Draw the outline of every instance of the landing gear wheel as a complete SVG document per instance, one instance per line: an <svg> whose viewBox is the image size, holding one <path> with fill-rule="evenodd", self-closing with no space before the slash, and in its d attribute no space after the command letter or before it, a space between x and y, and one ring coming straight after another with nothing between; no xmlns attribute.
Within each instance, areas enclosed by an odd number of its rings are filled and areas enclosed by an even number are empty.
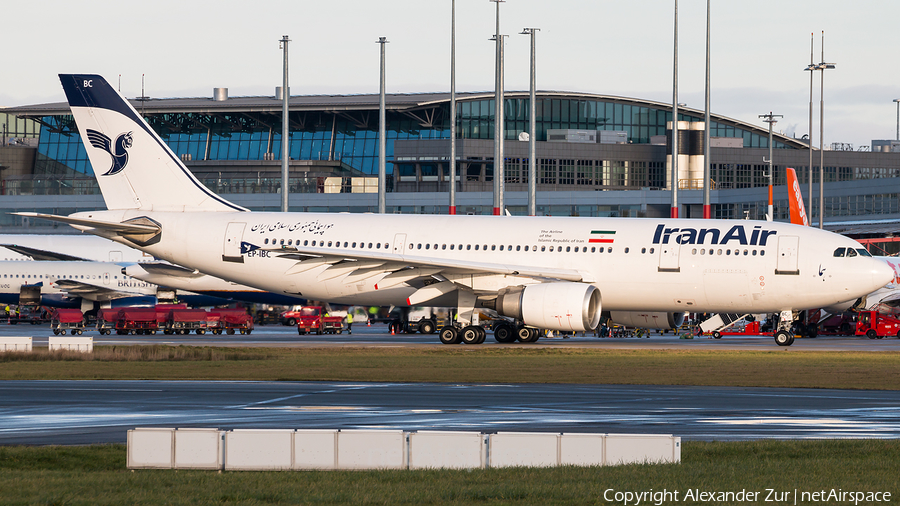
<svg viewBox="0 0 900 506"><path fill-rule="evenodd" d="M868 337L870 339L875 339L878 337L876 331L873 329L871 329L866 332L866 337Z"/></svg>
<svg viewBox="0 0 900 506"><path fill-rule="evenodd" d="M789 332L782 330L777 332L776 331L774 338L777 345L782 346L789 346L793 344L794 338Z"/></svg>
<svg viewBox="0 0 900 506"><path fill-rule="evenodd" d="M497 342L502 343L511 343L515 341L517 337L515 330L511 325L505 324L500 324L494 328L494 338Z"/></svg>
<svg viewBox="0 0 900 506"><path fill-rule="evenodd" d="M433 334L435 331L435 326L433 322L429 320L427 320L419 324L418 331L422 334Z"/></svg>
<svg viewBox="0 0 900 506"><path fill-rule="evenodd" d="M718 331L714 331L712 335L714 339L721 339L722 336L720 332Z"/></svg>
<svg viewBox="0 0 900 506"><path fill-rule="evenodd" d="M481 326L477 326L475 327L479 335L478 339L476 344L483 344L486 338L487 334L486 330Z"/></svg>
<svg viewBox="0 0 900 506"><path fill-rule="evenodd" d="M466 344L479 344L479 339L481 339L481 334L478 327L469 325L463 328L460 334L462 342Z"/></svg>
<svg viewBox="0 0 900 506"><path fill-rule="evenodd" d="M461 341L458 329L452 326L446 326L441 329L439 336L440 342L444 344L459 344Z"/></svg>

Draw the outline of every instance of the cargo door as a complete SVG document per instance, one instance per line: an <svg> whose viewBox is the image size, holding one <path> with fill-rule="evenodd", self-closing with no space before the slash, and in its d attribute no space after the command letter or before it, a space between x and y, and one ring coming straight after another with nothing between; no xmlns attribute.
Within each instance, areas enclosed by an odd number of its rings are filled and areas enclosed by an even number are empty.
<svg viewBox="0 0 900 506"><path fill-rule="evenodd" d="M680 272L680 253L681 245L677 244L662 244L660 247L658 272Z"/></svg>
<svg viewBox="0 0 900 506"><path fill-rule="evenodd" d="M799 275L798 259L799 255L799 236L780 236L778 243L778 255L775 275Z"/></svg>
<svg viewBox="0 0 900 506"><path fill-rule="evenodd" d="M246 223L240 222L233 222L228 224L226 229L223 246L223 261L230 262L243 263L243 258L241 250L241 245L243 233Z"/></svg>

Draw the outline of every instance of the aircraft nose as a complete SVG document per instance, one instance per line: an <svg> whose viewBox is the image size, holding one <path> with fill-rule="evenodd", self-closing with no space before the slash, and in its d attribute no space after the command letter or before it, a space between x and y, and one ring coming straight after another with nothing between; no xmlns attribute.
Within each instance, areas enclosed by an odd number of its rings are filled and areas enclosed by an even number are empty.
<svg viewBox="0 0 900 506"><path fill-rule="evenodd" d="M885 261L873 258L872 277L873 286L877 289L886 285L892 281L895 274L893 270Z"/></svg>

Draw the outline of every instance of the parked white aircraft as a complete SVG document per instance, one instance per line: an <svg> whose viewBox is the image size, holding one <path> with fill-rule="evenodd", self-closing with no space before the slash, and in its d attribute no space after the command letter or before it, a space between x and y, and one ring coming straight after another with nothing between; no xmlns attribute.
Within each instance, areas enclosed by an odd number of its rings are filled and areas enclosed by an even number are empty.
<svg viewBox="0 0 900 506"><path fill-rule="evenodd" d="M102 77L95 75L61 75L61 80L109 210L61 216L18 213L57 220L141 249L155 256L217 276L273 291L341 303L375 305L442 305L459 307L458 321L441 329L442 343L482 343L485 331L470 322L474 307L489 307L522 323L520 340L533 340L533 327L561 330L586 330L597 326L602 308L610 311L614 320L652 310L668 320L669 314L685 312L780 312L778 345L791 345L792 310L819 307L860 296L886 284L893 274L884 263L863 255L838 258L832 253L839 248L863 249L854 240L816 229L775 222L668 219L397 215L250 212L217 196L199 182L131 106Z"/></svg>
<svg viewBox="0 0 900 506"><path fill-rule="evenodd" d="M71 307L86 311L94 308L94 302L104 306L151 305L156 303L157 286L131 277L121 273L122 266L116 263L102 262L43 261L37 262L1 261L0 266L0 303L17 305L36 304L54 307Z"/></svg>
<svg viewBox="0 0 900 506"><path fill-rule="evenodd" d="M0 266L5 261L80 261L84 263L106 263L104 257L117 264L117 268L102 264L83 268L91 273L105 272L111 269L134 278L154 285L153 296L157 294L156 284L170 291L177 290L180 298L194 305L221 305L233 302L242 302L287 305L306 303L304 298L268 292L204 274L192 269L187 269L158 261L151 255L138 250L95 235L20 235L0 235L0 245L5 253L0 253ZM48 305L56 305L55 297L44 297ZM18 304L10 294L5 303ZM75 302L68 301L68 305L77 306ZM34 272L47 272L39 268ZM59 270L60 266L54 266L54 270Z"/></svg>
<svg viewBox="0 0 900 506"><path fill-rule="evenodd" d="M98 236L86 234L74 235L0 234L0 261L87 260L101 262L150 262L156 260L152 255L119 243Z"/></svg>

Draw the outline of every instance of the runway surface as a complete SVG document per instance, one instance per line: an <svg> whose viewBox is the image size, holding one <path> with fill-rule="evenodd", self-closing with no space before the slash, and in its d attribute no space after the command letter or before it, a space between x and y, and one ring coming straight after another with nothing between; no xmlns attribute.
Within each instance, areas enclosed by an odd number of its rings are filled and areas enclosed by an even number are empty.
<svg viewBox="0 0 900 506"><path fill-rule="evenodd" d="M900 392L712 387L567 385L406 384L397 383L96 381L0 381L0 444L78 444L124 442L127 429L136 427L309 428L499 431L634 433L674 434L688 440L740 440L778 438L900 438Z"/></svg>
<svg viewBox="0 0 900 506"><path fill-rule="evenodd" d="M167 335L160 333L153 335L102 335L90 329L82 335L93 337L94 345L114 345L153 344L235 347L397 347L446 346L439 343L437 335L408 334L390 335L383 324L368 326L355 323L353 335L297 335L296 328L277 325L257 326L251 335ZM536 343L524 343L498 344L490 333L481 347L514 346L595 348L610 349L690 349L713 350L781 350L770 336L727 336L717 340L704 337L692 339L682 339L670 332L665 334L652 332L648 338L601 338L577 335L568 337L542 338ZM900 339L894 338L871 340L864 337L823 337L813 339L797 339L788 350L793 351L900 351ZM49 325L0 325L0 336L33 336L33 346L48 346Z"/></svg>

